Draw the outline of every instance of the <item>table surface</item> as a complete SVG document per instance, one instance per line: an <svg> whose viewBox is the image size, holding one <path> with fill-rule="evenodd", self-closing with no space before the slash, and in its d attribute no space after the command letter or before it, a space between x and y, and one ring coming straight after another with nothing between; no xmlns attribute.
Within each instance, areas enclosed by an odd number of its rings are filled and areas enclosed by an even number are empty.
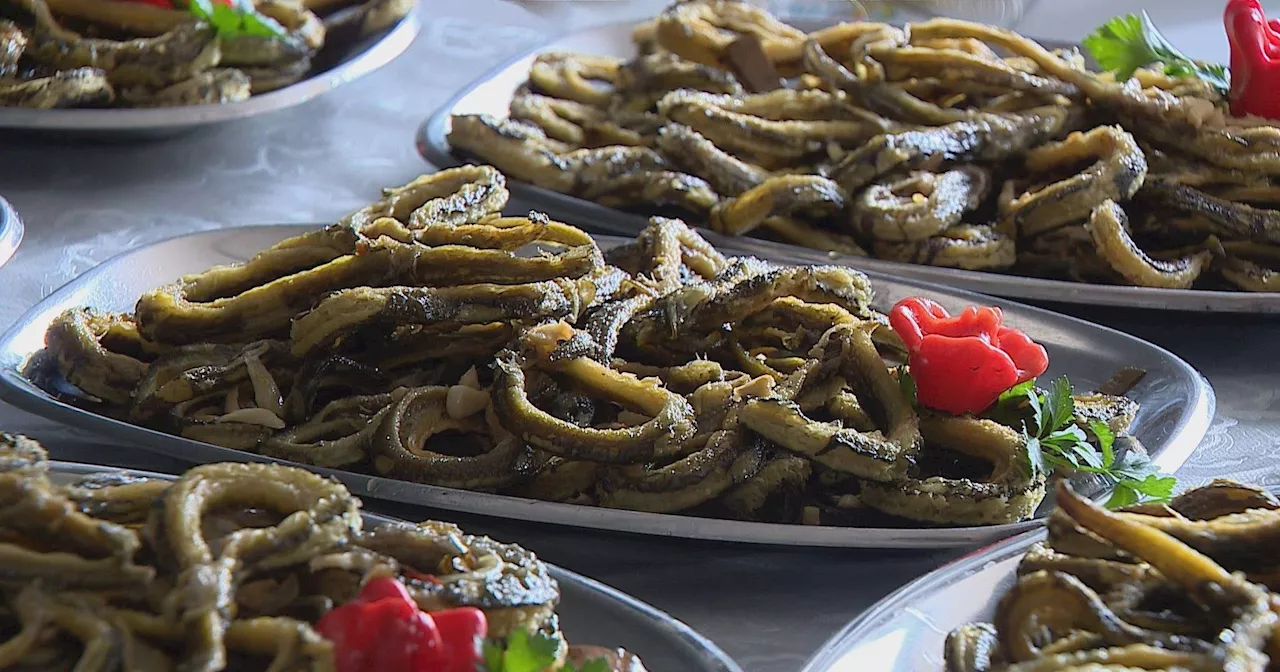
<svg viewBox="0 0 1280 672"><path fill-rule="evenodd" d="M497 64L566 31L590 24L649 16L662 2L526 2L428 0L427 25L412 49L386 69L299 108L162 141L115 145L0 136L0 193L12 202L27 223L27 238L13 260L0 270L0 324L7 324L56 287L119 252L182 233L227 226L269 223L331 221L375 198L380 187L402 184L428 170L411 143L416 126L454 91ZM775 548L664 540L438 514L457 520L472 529L533 547L545 559L602 580L662 608L712 638L750 672L791 672L847 621L894 588L956 555ZM1280 341L1280 322L1247 317L1212 317L1073 308L1072 312L1159 343L1189 360L1205 374L1218 393L1218 413L1202 446L1177 475L1187 486L1220 477L1280 485L1280 418L1279 365L1272 347ZM184 466L127 446L112 446L9 407L1 407L0 428L43 440L58 458L176 472ZM1108 15L1140 8L1142 2L1089 0L1072 3L1034 2L1025 6L1019 26L1026 33L1075 40ZM1147 2L1156 21L1187 52L1206 59L1226 56L1214 2ZM431 513L374 506L388 513L421 518Z"/></svg>

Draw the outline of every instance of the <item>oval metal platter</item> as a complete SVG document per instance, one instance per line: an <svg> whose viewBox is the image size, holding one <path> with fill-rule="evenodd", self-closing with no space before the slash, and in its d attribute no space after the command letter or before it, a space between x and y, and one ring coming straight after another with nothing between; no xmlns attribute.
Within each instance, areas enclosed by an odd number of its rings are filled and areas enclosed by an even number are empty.
<svg viewBox="0 0 1280 672"><path fill-rule="evenodd" d="M573 643L601 645L611 649L620 646L638 655L650 670L688 670L692 672L742 672L741 668L713 643L682 622L659 610L628 595L599 582L553 565L547 565L560 586L562 599L557 609L566 638ZM57 482L69 482L77 477L106 472L123 472L137 476L173 480L171 475L68 462L51 462L51 477ZM400 521L365 511L363 515L365 526L373 527Z"/></svg>
<svg viewBox="0 0 1280 672"><path fill-rule="evenodd" d="M1016 568L1029 547L1047 537L1045 531L1033 531L992 545L947 564L898 589L861 614L825 643L807 662L802 672L937 672L944 669L944 645L947 634L955 628L971 622L989 622L995 614L998 601L1016 582ZM1268 487L1273 494L1280 494L1280 487Z"/></svg>
<svg viewBox="0 0 1280 672"><path fill-rule="evenodd" d="M65 109L41 110L0 107L0 130L51 132L104 138L163 137L205 126L291 108L381 68L407 49L421 29L424 3L420 1L409 13L393 26L352 46L338 63L289 86L238 102L224 104L128 109Z"/></svg>
<svg viewBox="0 0 1280 672"><path fill-rule="evenodd" d="M998 543L943 566L895 591L863 613L834 636L810 658L801 672L937 672L944 669L943 648L946 636L952 629L971 622L991 620L1000 597L1015 583L1017 565L1030 546L1046 537L1044 531L1033 531Z"/></svg>
<svg viewBox="0 0 1280 672"><path fill-rule="evenodd" d="M24 236L24 225L16 210L4 199L0 197L0 266L12 259Z"/></svg>
<svg viewBox="0 0 1280 672"><path fill-rule="evenodd" d="M112 439L195 463L218 461L278 461L268 457L200 442L128 424L61 401L25 378L26 362L44 347L45 332L53 319L67 308L85 306L112 312L130 312L140 294L177 278L215 265L241 262L283 238L316 229L319 225L280 225L221 229L178 237L119 255L73 280L37 304L0 338L0 399L29 411ZM1170 473L1180 466L1203 438L1214 412L1215 397L1206 380L1187 363L1159 347L1114 330L1028 306L909 280L869 273L876 292L875 305L883 310L905 296L927 295L954 312L976 303L1000 305L1008 323L1029 333L1047 348L1052 364L1047 376L1068 375L1079 389L1094 389L1123 367L1138 367L1148 373L1128 395L1141 405L1133 430L1161 469ZM340 479L358 496L505 518L663 536L769 544L874 548L933 548L975 546L1039 526L1038 520L1000 526L957 528L860 528L759 523L629 511L541 501L419 484L345 471L307 467ZM622 239L599 236L601 247L617 245ZM1051 502L1040 507L1047 514Z"/></svg>
<svg viewBox="0 0 1280 672"><path fill-rule="evenodd" d="M1280 292L1262 293L1164 289L1089 284L929 266L858 257L838 256L839 262L859 269L872 270L994 295L1038 301L1167 310L1208 312L1280 314ZM454 153L448 141L452 115L485 113L501 118L506 117L514 93L526 80L531 63L539 53L558 51L580 52L630 58L635 54L630 35L637 24L626 23L593 28L574 33L506 63L465 87L419 127L416 143L419 153L431 164L443 168L473 162L466 157ZM596 232L631 236L646 225L647 216L602 206L592 202L510 179L507 186L521 201L558 218ZM750 238L742 238L743 247L756 250L783 249L789 255L829 258L826 252ZM1060 46L1066 43L1043 40L1049 46Z"/></svg>

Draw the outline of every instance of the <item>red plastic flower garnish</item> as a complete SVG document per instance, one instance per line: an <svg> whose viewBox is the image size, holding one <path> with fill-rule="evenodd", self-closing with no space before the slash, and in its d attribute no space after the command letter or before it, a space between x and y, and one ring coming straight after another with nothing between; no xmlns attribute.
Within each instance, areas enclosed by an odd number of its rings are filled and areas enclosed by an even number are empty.
<svg viewBox="0 0 1280 672"><path fill-rule="evenodd" d="M326 613L317 624L317 632L334 643L336 672L474 672L482 661L482 644L487 632L487 623L483 612L475 608L465 607L430 613L421 611L401 582L388 578L376 578L367 583L357 598Z"/></svg>
<svg viewBox="0 0 1280 672"><path fill-rule="evenodd" d="M996 306L968 307L958 315L952 317L941 305L921 297L911 297L899 301L889 313L890 324L908 349L910 371L915 383L918 404L952 414L979 413L991 406L1003 391L1043 374L1048 365L1048 355L1044 348L1020 331L1002 324L1002 312Z"/></svg>

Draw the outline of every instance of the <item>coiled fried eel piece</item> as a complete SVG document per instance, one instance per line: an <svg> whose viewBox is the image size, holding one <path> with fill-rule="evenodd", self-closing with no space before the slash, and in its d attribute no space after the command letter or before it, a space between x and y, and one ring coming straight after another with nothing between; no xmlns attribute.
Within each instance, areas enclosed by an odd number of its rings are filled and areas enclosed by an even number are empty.
<svg viewBox="0 0 1280 672"><path fill-rule="evenodd" d="M1138 515L1132 511L1109 512L1077 496L1063 480L1058 485L1059 508L1050 519L1050 545L1033 547L1019 564L1017 585L1001 599L993 625L978 624L952 632L947 641L948 671L1102 669L1102 665L1142 669L1265 670L1268 662L1263 649L1278 620L1272 609L1273 595L1146 523L1150 520L1188 522L1171 509L1179 503L1214 502L1209 508L1230 511L1257 500L1257 494L1229 483L1178 497L1167 506L1139 505L1130 509L1163 509L1162 516Z"/></svg>
<svg viewBox="0 0 1280 672"><path fill-rule="evenodd" d="M934 475L891 483L863 482L861 494L862 502L884 512L916 520L961 525L980 525L1016 522L1030 517L1044 496L1044 477L1029 475L1020 464L1026 448L1018 432L989 420L954 417L927 416L920 419L920 432L927 448L953 450L990 463L994 466L989 477L979 480Z"/></svg>
<svg viewBox="0 0 1280 672"><path fill-rule="evenodd" d="M145 420L165 409L214 393L230 391L247 381L253 391L251 404L242 404L238 401L228 407L225 413L230 414L242 409L254 408L263 410L279 418L283 413L283 401L279 384L269 369L293 365L286 343L276 341L259 341L240 348L232 346L206 345L184 346L158 359L148 367L147 373L134 389L132 415L136 419Z"/></svg>
<svg viewBox="0 0 1280 672"><path fill-rule="evenodd" d="M1204 102L1193 97L1178 97L1156 89L1145 88L1137 81L1122 83L1107 81L1014 32L982 24L946 19L935 19L912 25L912 39L975 38L1010 51L1035 63L1042 73L1073 84L1096 105L1120 113L1125 126L1163 145L1184 150L1215 166L1260 171L1275 175L1280 169L1280 135L1270 126L1216 127L1204 121L1206 114Z"/></svg>
<svg viewBox="0 0 1280 672"><path fill-rule="evenodd" d="M538 282L563 276L578 277L601 265L600 251L593 246L574 248L555 256L522 258L512 252L450 245L428 246L397 240L385 234L371 241L345 227L329 227L319 235L305 234L276 245L242 265L222 267L187 277L142 296L137 305L138 322L143 333L166 342L189 343L201 340L238 339L280 335L295 315L312 307L316 300L328 292L354 287L377 288L403 283L445 285L496 282ZM331 260L321 260L337 251Z"/></svg>
<svg viewBox="0 0 1280 672"><path fill-rule="evenodd" d="M705 352L723 339L723 326L764 309L782 296L794 296L812 302L837 304L858 317L868 317L871 292L867 277L849 268L830 266L759 268L740 277L709 283L694 283L666 295L625 325L621 339L627 348L653 356L669 356L671 352L690 353Z"/></svg>
<svg viewBox="0 0 1280 672"><path fill-rule="evenodd" d="M52 547L52 551L67 551L93 558L111 558L126 569L140 546L136 533L121 526L97 520L81 512L47 477L47 458L42 447L23 436L0 434L0 517L0 527L32 539L46 538L50 530L58 530L58 543Z"/></svg>
<svg viewBox="0 0 1280 672"><path fill-rule="evenodd" d="M488 490L512 484L531 470L529 452L521 441L501 430L490 433L485 411L489 402L487 392L460 385L452 387L436 386L410 390L390 408L375 435L371 451L374 470L384 476L441 486L477 490ZM478 442L480 453L472 455L455 455L428 448L434 436L446 432L460 433L474 437L484 436Z"/></svg>
<svg viewBox="0 0 1280 672"><path fill-rule="evenodd" d="M990 177L983 169L964 166L943 173L913 172L903 178L893 179L871 185L857 198L853 211L854 225L865 235L875 240L896 242L919 241L939 234L958 223L965 212L976 208L989 191Z"/></svg>
<svg viewBox="0 0 1280 672"><path fill-rule="evenodd" d="M0 666L26 667L28 661L45 659L48 664L57 665L48 657L66 653L57 651L58 640L47 641L57 634L66 634L84 645L77 658L67 664L78 670L171 670L173 664L162 651L142 640L98 598L72 593L48 593L40 583L29 583L14 595L10 604L22 628L18 635L0 646Z"/></svg>
<svg viewBox="0 0 1280 672"><path fill-rule="evenodd" d="M765 464L759 472L743 483L734 487L718 500L731 516L746 520L757 520L767 522L793 522L799 518L802 495L812 472L808 459L792 455L783 455Z"/></svg>
<svg viewBox="0 0 1280 672"><path fill-rule="evenodd" d="M100 313L87 309L70 309L53 319L46 335L47 349L55 355L59 371L71 383L87 394L112 405L128 405L132 399L131 391L141 381L147 370L147 361L159 349L141 337L134 322L126 315Z"/></svg>
<svg viewBox="0 0 1280 672"><path fill-rule="evenodd" d="M530 84L539 92L553 97L604 108L612 96L612 90L603 90L591 83L598 82L613 85L617 80L619 68L622 64L620 60L610 57L552 52L540 54L536 57L529 74Z"/></svg>
<svg viewBox="0 0 1280 672"><path fill-rule="evenodd" d="M58 70L73 70L79 68L92 68L103 71L116 86L137 86L160 87L184 80L215 65L221 56L219 43L211 28L190 22L157 37L120 41L84 37L61 26L54 17L45 0L20 0L19 4L36 18L26 55L37 62Z"/></svg>
<svg viewBox="0 0 1280 672"><path fill-rule="evenodd" d="M901 243L879 242L872 248L877 256L888 260L974 270L1008 268L1018 260L1014 240L986 225L959 224L945 230L940 234L921 241Z"/></svg>
<svg viewBox="0 0 1280 672"><path fill-rule="evenodd" d="M298 425L275 433L261 442L257 451L264 455L322 467L339 468L352 466L368 459L384 418L394 405L408 390L398 389L389 393L368 395L356 395L334 400Z"/></svg>
<svg viewBox="0 0 1280 672"><path fill-rule="evenodd" d="M147 89L139 87L118 90L118 99L127 106L142 108L151 107L170 107L190 105L224 104L248 99L252 94L250 77L241 70L226 68L215 68L195 74L190 78L159 89Z"/></svg>
<svg viewBox="0 0 1280 672"><path fill-rule="evenodd" d="M510 104L510 117L536 124L549 137L574 146L596 146L615 143L596 143L592 136L600 133L599 128L606 124L609 117L605 110L578 102L554 98L526 92L518 92ZM642 139L635 132L633 141L619 144L642 145ZM619 128L609 134L615 138L623 129Z"/></svg>
<svg viewBox="0 0 1280 672"><path fill-rule="evenodd" d="M974 118L933 128L878 135L863 146L845 156L835 169L836 180L851 194L884 175L899 171L919 169L927 165L955 161L998 161L1020 154L1058 136L1071 124L1069 111L1057 106L1044 106L1016 114L1000 114L984 113Z"/></svg>
<svg viewBox="0 0 1280 672"><path fill-rule="evenodd" d="M712 225L729 228L724 223L726 219L739 222L731 228L742 232L760 225L785 242L857 256L866 256L866 252L850 237L819 228L789 216L770 216L770 212L785 212L808 204L805 215L842 209L845 198L839 187L823 177L785 174L772 177L763 168L747 163L716 147L711 141L687 126L673 123L661 127L655 142L660 151L684 170L702 176L722 196L730 197L711 210ZM784 191L783 186L797 185L796 193ZM778 191L782 191L782 199L775 198ZM767 188L762 185L767 181L772 182Z"/></svg>
<svg viewBox="0 0 1280 672"><path fill-rule="evenodd" d="M600 302L585 314L581 330L573 338L558 345L556 357L587 356L607 365L612 360L623 326L639 312L652 304L656 297L674 291L687 278L696 277L708 280L722 272L728 262L724 257L680 220L653 217L634 243L610 250L609 260L626 266L625 272L631 275L630 283L640 287L638 291L623 290L612 301Z"/></svg>
<svg viewBox="0 0 1280 672"><path fill-rule="evenodd" d="M1063 480L1057 486L1058 505L1078 523L1122 550L1149 564L1186 593L1193 601L1207 608L1227 609L1232 616L1228 636L1220 635L1212 657L1226 669L1264 669L1266 657L1260 655L1262 647L1277 622L1277 615L1270 607L1270 597L1266 590L1226 570L1212 560L1155 527L1107 511L1076 495Z"/></svg>
<svg viewBox="0 0 1280 672"><path fill-rule="evenodd" d="M301 672L328 672L332 669L333 647L330 641L322 637L307 623L284 617L257 617L231 621L226 628L225 643L230 650L267 658L269 670L297 670ZM181 623L157 615L125 609L109 609L107 614L134 634L163 642L172 647L181 647L185 642L187 634ZM125 668L130 669L153 669L149 668Z"/></svg>
<svg viewBox="0 0 1280 672"><path fill-rule="evenodd" d="M309 306L316 296L355 283L398 273L411 259L412 248L392 244L372 247L367 254L355 255L356 251L368 241L350 227L334 226L281 241L242 264L212 268L203 273L186 276L177 282L144 295L139 299L137 310L139 329L147 336L184 344L220 336L237 339L261 337L288 325L292 315Z"/></svg>
<svg viewBox="0 0 1280 672"><path fill-rule="evenodd" d="M797 212L811 213L818 216L829 215L844 209L847 199L840 187L833 181L824 177L812 175L780 175L769 178L738 196L722 201L711 210L710 223L714 230L731 235L742 235L756 228L772 218L787 216Z"/></svg>
<svg viewBox="0 0 1280 672"><path fill-rule="evenodd" d="M491 166L466 165L420 176L404 186L384 189L381 199L344 217L338 224L359 230L381 218L389 217L407 225L415 231L434 225L454 226L473 223L490 215L499 213L506 205L509 197L505 177Z"/></svg>
<svg viewBox="0 0 1280 672"><path fill-rule="evenodd" d="M1014 664L1048 659L1066 662L1087 662L1078 658L1089 653L1069 649L1074 644L1083 649L1105 646L1115 647L1121 657L1129 657L1136 662L1141 656L1140 652L1168 650L1182 653L1185 661L1207 662L1210 645L1194 638L1138 627L1123 620L1107 606L1099 595L1070 573L1038 571L1020 577L1015 587L1002 597L994 624L998 632L1002 650ZM1063 642L1074 632L1081 633L1079 642Z"/></svg>
<svg viewBox="0 0 1280 672"><path fill-rule="evenodd" d="M1126 213L1112 200L1108 199L1095 207L1086 227L1100 256L1107 260L1113 269L1137 286L1182 289L1190 288L1211 262L1212 254L1207 249L1173 261L1165 261L1153 259L1140 249L1128 232L1128 219Z"/></svg>
<svg viewBox="0 0 1280 672"><path fill-rule="evenodd" d="M8 78L0 68L0 106L39 109L56 109L110 103L115 99L115 91L102 71L92 68L78 68L70 70L63 70L46 77L18 80Z"/></svg>
<svg viewBox="0 0 1280 672"><path fill-rule="evenodd" d="M842 427L839 423L821 423L806 417L795 402L777 396L750 400L741 411L741 424L780 446L808 457L829 469L877 481L894 481L903 477L920 446L918 419L885 366L870 337L858 324L848 323L832 327L813 350L825 360L835 362L841 375L851 383L879 429L866 433Z"/></svg>
<svg viewBox="0 0 1280 672"><path fill-rule="evenodd" d="M1229 513L1202 520L1191 520L1178 516L1158 516L1135 512L1125 512L1116 514L1128 521L1160 530L1219 563L1255 576L1274 573L1276 565L1273 551L1280 528L1280 518L1275 515L1272 509L1258 508Z"/></svg>
<svg viewBox="0 0 1280 672"><path fill-rule="evenodd" d="M489 283L448 287L358 287L333 294L293 323L292 346L294 353L301 356L318 349L334 345L345 336L361 330L389 329L406 325L418 325L440 329L513 320L537 321L569 317L576 318L584 307L578 282L571 280L550 280L542 282L512 285L501 285Z"/></svg>
<svg viewBox="0 0 1280 672"><path fill-rule="evenodd" d="M1032 149L1024 159L1024 166L1034 174L1044 174L1091 159L1097 159L1090 167L1069 178L1019 196L1002 208L1002 229L1026 237L1035 237L1058 227L1087 218L1097 205L1106 200L1121 202L1127 200L1142 187L1147 171L1145 156L1131 134L1116 126L1100 126L1085 133L1075 132L1063 140Z"/></svg>
<svg viewBox="0 0 1280 672"><path fill-rule="evenodd" d="M396 24L414 8L417 0L367 0L325 15L323 24L326 34L331 38L336 34L341 35L344 40L357 41L376 34Z"/></svg>
<svg viewBox="0 0 1280 672"><path fill-rule="evenodd" d="M1246 259L1235 257L1230 257L1225 261L1221 270L1223 277L1240 289L1245 291L1266 292L1275 292L1280 291L1280 272L1260 265Z"/></svg>
<svg viewBox="0 0 1280 672"><path fill-rule="evenodd" d="M1074 85L1056 78L1039 76L1014 67L993 55L978 55L951 47L933 47L920 45L894 46L880 45L867 48L868 55L889 69L898 68L910 73L910 77L934 76L950 82L976 82L995 86L1002 90L1033 91L1043 95L1053 94L1074 97L1079 96L1079 89ZM914 43L919 38L913 35L909 37Z"/></svg>
<svg viewBox="0 0 1280 672"><path fill-rule="evenodd" d="M727 63L726 49L741 35L751 35L757 38L766 56L776 63L793 59L798 45L807 38L805 33L777 19L765 10L739 0L707 0L699 2L676 3L657 16L656 37L661 47L685 59L710 66L724 67Z"/></svg>
<svg viewBox="0 0 1280 672"><path fill-rule="evenodd" d="M736 485L743 483L758 473L764 462L758 439L743 436L739 431L725 429L713 433L706 441L706 446L670 464L659 467L634 469L627 467L616 469L605 478L599 499L601 506L662 513L682 511L712 500Z"/></svg>
<svg viewBox="0 0 1280 672"><path fill-rule="evenodd" d="M533 405L526 390L525 374L519 356L508 350L497 357L493 393L494 410L502 426L524 441L552 454L571 459L586 459L607 463L630 463L672 453L694 433L693 410L684 398L668 391L654 381L645 381L603 366L586 357L549 362L540 357L534 361L537 365L569 378L576 386L630 408L651 419L640 425L618 429L601 429L580 426L555 417ZM533 354L553 348L554 343L571 338L566 324L533 334L533 338L555 339L551 344L529 348Z"/></svg>
<svg viewBox="0 0 1280 672"><path fill-rule="evenodd" d="M1276 244L1280 244L1280 211L1258 208L1217 198L1193 187L1161 181L1153 180L1137 193L1137 200L1143 204L1168 209L1177 212L1197 215L1196 221L1206 226L1206 232L1217 236L1224 241L1249 241Z"/></svg>
<svg viewBox="0 0 1280 672"><path fill-rule="evenodd" d="M759 185L769 178L770 173L762 168L744 161L723 150L696 130L679 123L668 123L660 129L655 140L656 147L681 169L704 178L722 196L735 197Z"/></svg>
<svg viewBox="0 0 1280 672"><path fill-rule="evenodd" d="M429 576L430 580L416 579L407 571L402 579L422 609L432 611L468 605L485 610L493 637L505 638L517 629L559 636L554 610L560 598L559 586L544 563L531 552L516 545L500 543L486 537L467 535L454 524L432 521L417 525L405 524L384 525L355 535L352 544L390 558L399 564ZM312 565L323 564L323 558L318 558Z"/></svg>
<svg viewBox="0 0 1280 672"><path fill-rule="evenodd" d="M0 20L0 76L9 76L17 70L19 62L26 48L28 40L24 31L12 21Z"/></svg>
<svg viewBox="0 0 1280 672"><path fill-rule="evenodd" d="M47 456L41 445L25 437L5 434L0 437L0 586L22 586L34 581L43 581L46 585L73 589L138 590L154 578L154 572L149 568L134 564L134 556L141 545L135 532L116 524L95 519L83 513L49 480Z"/></svg>
<svg viewBox="0 0 1280 672"><path fill-rule="evenodd" d="M682 59L670 52L663 51L643 55L625 63L619 68L615 84L618 92L623 97L622 108L640 107L648 109L670 90L684 89L736 95L743 93L742 86L733 74L720 68Z"/></svg>
<svg viewBox="0 0 1280 672"><path fill-rule="evenodd" d="M256 464L213 464L191 468L168 489L147 524L146 534L161 566L177 572L177 584L166 602L166 613L182 622L187 635L183 669L217 672L226 666L226 636L238 579L247 569L268 570L305 561L319 552L345 542L360 530L359 504L339 483L300 469ZM221 507L262 507L285 517L277 526L239 529L216 541L205 536L204 517Z"/></svg>
<svg viewBox="0 0 1280 672"><path fill-rule="evenodd" d="M168 487L169 481L141 477L120 473L104 472L82 478L62 488L64 495L74 503L80 512L93 517L122 525L132 526L144 524L153 504Z"/></svg>
<svg viewBox="0 0 1280 672"><path fill-rule="evenodd" d="M928 126L937 126L974 119L975 111L943 107L918 97L900 86L884 81L883 67L869 56L870 49L881 45L893 48L904 46L907 38L901 29L881 24L875 31L860 37L853 42L850 55L864 76L856 75L838 61L829 56L818 40L807 40L802 49L805 67L824 81L829 88L845 92L861 105L876 114Z"/></svg>
<svg viewBox="0 0 1280 672"><path fill-rule="evenodd" d="M826 143L859 144L882 130L875 126L851 120L775 120L743 112L739 108L753 109L755 105L751 99L689 90L677 90L666 95L657 103L659 114L673 122L685 125L699 132L717 145L735 154L754 157L767 165L798 159L822 150Z"/></svg>
<svg viewBox="0 0 1280 672"><path fill-rule="evenodd" d="M589 149L570 150L561 143L548 140L538 127L522 122L483 114L453 116L449 141L452 146L490 161L508 175L556 191L626 206L657 202L673 204L695 212L705 212L719 199L702 178L669 170L665 161L649 148L612 146Z"/></svg>

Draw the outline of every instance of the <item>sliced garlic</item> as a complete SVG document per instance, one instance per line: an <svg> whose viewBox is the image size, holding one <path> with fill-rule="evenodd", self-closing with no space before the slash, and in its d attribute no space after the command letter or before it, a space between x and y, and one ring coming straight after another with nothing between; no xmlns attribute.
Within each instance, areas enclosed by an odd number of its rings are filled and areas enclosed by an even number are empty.
<svg viewBox="0 0 1280 672"><path fill-rule="evenodd" d="M745 382L734 388L733 393L734 397L739 400L754 397L764 397L769 396L773 392L776 382L772 376L762 375Z"/></svg>
<svg viewBox="0 0 1280 672"><path fill-rule="evenodd" d="M239 401L239 386L232 388L228 393L225 399L225 408L224 413L231 413L241 408Z"/></svg>
<svg viewBox="0 0 1280 672"><path fill-rule="evenodd" d="M467 372L463 374L459 381L459 385L468 387L479 390L483 388L482 387L479 381L478 374L476 367L472 366Z"/></svg>
<svg viewBox="0 0 1280 672"><path fill-rule="evenodd" d="M243 408L223 415L217 418L216 422L220 423L231 422L260 425L273 429L282 429L287 425L280 417L265 408Z"/></svg>
<svg viewBox="0 0 1280 672"><path fill-rule="evenodd" d="M649 422L651 418L647 416L627 410L621 410L617 416L617 421L625 426L637 426Z"/></svg>
<svg viewBox="0 0 1280 672"><path fill-rule="evenodd" d="M449 388L446 397L446 413L455 420L466 418L489 407L490 399L489 393L464 385L454 385Z"/></svg>
<svg viewBox="0 0 1280 672"><path fill-rule="evenodd" d="M277 384L270 372L260 360L256 354L249 354L245 356L246 368L253 386L256 405L277 415L281 414L283 410L283 401Z"/></svg>
<svg viewBox="0 0 1280 672"><path fill-rule="evenodd" d="M526 343L541 357L547 357L561 341L570 340L574 334L574 328L564 321L559 321L538 326L528 330L525 334Z"/></svg>

